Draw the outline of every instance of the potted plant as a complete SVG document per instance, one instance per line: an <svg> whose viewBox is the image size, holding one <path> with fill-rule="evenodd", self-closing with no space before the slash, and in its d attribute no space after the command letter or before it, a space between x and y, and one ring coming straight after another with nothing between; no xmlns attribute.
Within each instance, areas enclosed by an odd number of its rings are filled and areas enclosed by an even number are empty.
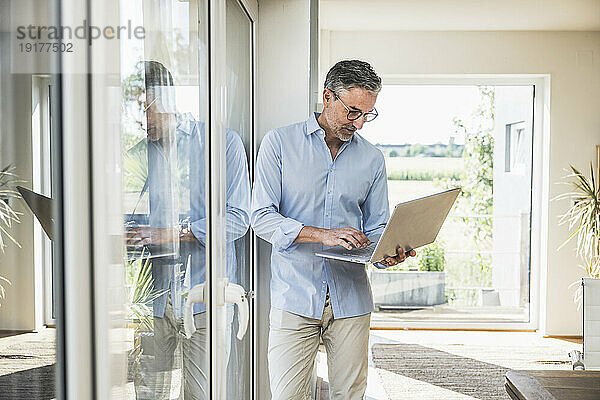
<svg viewBox="0 0 600 400"><path fill-rule="evenodd" d="M445 292L445 274L444 270L446 265L445 252L442 244L436 242L419 250L416 265L410 262L400 264L396 266L380 270L370 265L368 273L373 291L373 298L376 309L385 308L397 308L428 307L446 303Z"/></svg>
<svg viewBox="0 0 600 400"><path fill-rule="evenodd" d="M21 196L15 188L16 184L24 182L13 172L15 168L12 164L0 170L0 251L4 252L7 245L5 240L9 240L19 247L21 247L13 235L11 235L10 230L15 223L20 223L20 213L14 210L10 204L10 199L20 198ZM0 306L5 296L5 289L3 285L11 285L10 281L4 277L0 276Z"/></svg>
<svg viewBox="0 0 600 400"><path fill-rule="evenodd" d="M134 258L124 258L125 272L125 282L127 318L128 327L134 331L134 343L128 357L128 380L133 381L136 393L141 397L153 394L150 375L154 373L153 369L154 365L153 302L166 291L156 291L152 274L152 265L146 253L143 251Z"/></svg>
<svg viewBox="0 0 600 400"><path fill-rule="evenodd" d="M557 197L557 199L568 199L573 202L566 213L561 216L560 223L567 224L572 233L561 246L561 248L577 236L576 252L583 262L580 266L584 269L585 274L581 281L574 282L570 287L578 285L574 298L580 308L583 303L583 331L584 341L583 345L585 368L589 370L600 370L600 333L597 328L600 324L600 186L597 180L599 174L595 174L590 162L590 179L571 165L571 173L568 177L573 190ZM600 146L597 153L600 159Z"/></svg>

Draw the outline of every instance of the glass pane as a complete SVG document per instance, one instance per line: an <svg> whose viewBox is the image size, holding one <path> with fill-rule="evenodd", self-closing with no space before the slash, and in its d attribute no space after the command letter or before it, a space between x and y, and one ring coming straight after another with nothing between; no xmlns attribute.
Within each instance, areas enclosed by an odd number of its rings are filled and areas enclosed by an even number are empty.
<svg viewBox="0 0 600 400"><path fill-rule="evenodd" d="M377 106L380 116L364 129L364 136L379 147L385 155L388 178L390 206L452 187L462 187L462 192L434 244L420 249L417 257L386 271L370 270L375 305L379 308L373 320L387 321L528 322L530 301L530 237L533 96L533 86L482 86L386 85L379 96ZM398 131L398 109L402 119L402 128Z"/></svg>
<svg viewBox="0 0 600 400"><path fill-rule="evenodd" d="M55 312L60 318L61 304L54 305L54 289L60 287L60 282L54 282L62 267L52 250L54 246L60 247L61 238L54 228L56 195L61 190L52 178L61 173L51 152L55 150L58 129L55 125L59 109L51 100L58 98L55 69L58 56L57 52L40 53L40 42L54 42L43 35L33 40L25 30L23 37L17 34L20 26L31 26L34 33L37 26L55 26L53 16L58 5L58 1L37 2L33 8L31 1L0 1L0 398L5 399L44 399L57 397L56 381L57 339ZM28 191L19 192L16 186L21 186ZM38 212L39 221L32 211Z"/></svg>
<svg viewBox="0 0 600 400"><path fill-rule="evenodd" d="M124 255L128 326L130 333L128 398L161 399L178 398L207 399L206 382L208 376L206 316L203 302L190 303L191 289L206 280L206 223L205 204L206 160L205 129L207 101L207 73L206 6L204 2L171 0L130 0L121 2L121 24L144 25L146 38L121 40L121 93L123 100L121 120L123 179L123 209L128 241ZM184 317L188 303L193 324L184 325Z"/></svg>
<svg viewBox="0 0 600 400"><path fill-rule="evenodd" d="M248 174L252 137L252 104L251 100L252 90L251 22L237 1L230 0L226 1L226 57L227 113L226 125L227 221L227 276L230 282L240 285L246 291L250 290L251 277L249 218L250 188ZM240 309L227 303L226 307L227 321L226 348L228 361L226 377L227 399L246 399L251 391L250 379L251 335L247 333L241 341L237 336L240 323ZM252 332L250 323L246 332Z"/></svg>

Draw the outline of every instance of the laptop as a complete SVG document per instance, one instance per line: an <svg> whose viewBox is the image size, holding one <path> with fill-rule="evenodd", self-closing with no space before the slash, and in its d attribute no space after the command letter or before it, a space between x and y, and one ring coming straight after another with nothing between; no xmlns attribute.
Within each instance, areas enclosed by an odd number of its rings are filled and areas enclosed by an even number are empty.
<svg viewBox="0 0 600 400"><path fill-rule="evenodd" d="M50 198L32 191L22 186L15 186L37 219L50 240L53 240L55 225L55 219L54 200Z"/></svg>
<svg viewBox="0 0 600 400"><path fill-rule="evenodd" d="M369 238L373 243L367 247L349 250L341 246L332 247L315 253L316 256L363 264L370 262L380 262L389 256L397 256L396 250L399 245L406 253L418 248L434 242L444 222L461 190L459 187L449 190L397 204L381 236Z"/></svg>

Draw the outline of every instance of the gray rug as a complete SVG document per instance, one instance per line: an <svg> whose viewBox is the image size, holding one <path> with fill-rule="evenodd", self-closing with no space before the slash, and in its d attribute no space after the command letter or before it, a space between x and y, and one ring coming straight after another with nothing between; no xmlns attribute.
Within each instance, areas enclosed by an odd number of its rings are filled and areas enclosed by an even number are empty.
<svg viewBox="0 0 600 400"><path fill-rule="evenodd" d="M51 365L43 366L20 371L5 375L0 375L0 398L4 400L17 400L24 399L47 400L56 398L55 379L56 379L55 364Z"/></svg>
<svg viewBox="0 0 600 400"><path fill-rule="evenodd" d="M56 373L55 366L55 331L51 329L45 329L38 333L24 333L14 332L10 334L3 332L0 341L0 399L5 400L22 399L49 400L56 397L55 390Z"/></svg>
<svg viewBox="0 0 600 400"><path fill-rule="evenodd" d="M415 344L404 344L376 344L372 346L373 362L377 368L402 376L420 381L460 394L483 400L503 400L510 399L504 388L506 368ZM391 400L404 399L406 384L399 379L394 379L392 374L386 374L383 385Z"/></svg>

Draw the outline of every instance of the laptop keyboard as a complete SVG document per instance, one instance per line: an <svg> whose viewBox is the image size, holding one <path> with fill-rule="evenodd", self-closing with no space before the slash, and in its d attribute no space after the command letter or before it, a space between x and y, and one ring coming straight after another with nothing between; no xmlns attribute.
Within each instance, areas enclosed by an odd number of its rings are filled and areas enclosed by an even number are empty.
<svg viewBox="0 0 600 400"><path fill-rule="evenodd" d="M371 243L370 245L364 248L356 248L345 252L342 254L349 256L371 256L375 250L377 244L375 243Z"/></svg>

